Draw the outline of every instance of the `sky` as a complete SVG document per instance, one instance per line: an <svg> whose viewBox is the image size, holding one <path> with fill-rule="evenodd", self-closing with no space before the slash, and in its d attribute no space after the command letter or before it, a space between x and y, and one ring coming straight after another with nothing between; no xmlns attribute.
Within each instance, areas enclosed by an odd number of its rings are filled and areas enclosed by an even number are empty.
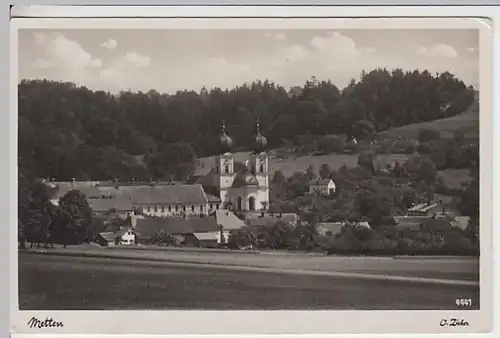
<svg viewBox="0 0 500 338"><path fill-rule="evenodd" d="M406 30L402 29L305 30L248 30L154 29L113 30L107 29L19 30L19 79L46 79L72 82L96 90L103 90L115 93L124 90L147 92L152 89L162 93L174 93L178 90L199 90L203 87L233 88L246 82L268 79L286 87L300 86L313 76L320 80L330 80L342 90L352 78L358 79L362 70L369 71L378 67L390 69L400 68L404 70L427 69L432 73L449 71L469 85L479 88L479 30L439 29Z"/></svg>

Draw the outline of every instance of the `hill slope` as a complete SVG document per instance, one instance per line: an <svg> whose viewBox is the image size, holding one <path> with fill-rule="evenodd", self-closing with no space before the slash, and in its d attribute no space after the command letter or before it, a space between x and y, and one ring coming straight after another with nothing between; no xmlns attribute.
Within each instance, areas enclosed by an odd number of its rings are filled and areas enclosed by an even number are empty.
<svg viewBox="0 0 500 338"><path fill-rule="evenodd" d="M467 110L460 114L452 117L431 121L416 123L396 128L394 128L378 133L379 137L386 138L395 138L401 136L409 138L417 138L421 129L435 129L441 131L441 137L450 139L455 131L463 131L466 135L467 138L475 139L479 138L479 94L476 90L473 103L471 105Z"/></svg>

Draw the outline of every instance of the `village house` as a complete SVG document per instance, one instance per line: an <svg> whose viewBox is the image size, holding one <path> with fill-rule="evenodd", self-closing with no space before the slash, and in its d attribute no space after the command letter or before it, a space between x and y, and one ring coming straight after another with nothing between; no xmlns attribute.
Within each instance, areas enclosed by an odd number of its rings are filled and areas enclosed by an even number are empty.
<svg viewBox="0 0 500 338"><path fill-rule="evenodd" d="M137 216L132 221L137 237L139 244L153 244L156 240L155 236L159 233L170 236L175 243L184 245L205 246L213 246L223 243L227 243L231 232L240 229L245 226L245 223L234 215L231 211L225 210L217 210L212 216L192 217L171 217L167 218L159 217Z"/></svg>
<svg viewBox="0 0 500 338"><path fill-rule="evenodd" d="M447 208L443 205L439 203L423 203L413 206L407 210L407 215L410 216L425 216L430 217L434 215L441 214L446 214Z"/></svg>
<svg viewBox="0 0 500 338"><path fill-rule="evenodd" d="M332 195L335 193L336 189L335 183L330 179L316 179L309 182L309 194L312 195Z"/></svg>
<svg viewBox="0 0 500 338"><path fill-rule="evenodd" d="M317 224L316 228L318 235L328 236L332 236L334 237L341 233L345 226L344 222L325 222Z"/></svg>
<svg viewBox="0 0 500 338"><path fill-rule="evenodd" d="M97 238L97 242L101 245L104 246L127 245L135 245L135 238L136 232L130 227L125 227L115 232L101 232Z"/></svg>

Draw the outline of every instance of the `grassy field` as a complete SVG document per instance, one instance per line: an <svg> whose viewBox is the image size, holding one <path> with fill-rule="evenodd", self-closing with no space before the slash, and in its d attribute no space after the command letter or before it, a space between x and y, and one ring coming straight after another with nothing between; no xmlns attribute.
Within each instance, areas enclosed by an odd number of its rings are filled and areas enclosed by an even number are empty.
<svg viewBox="0 0 500 338"><path fill-rule="evenodd" d="M431 259L426 258L398 259L370 257L349 257L323 256L303 254L279 254L262 252L258 255L242 254L237 252L215 253L205 250L194 251L172 250L167 251L146 249L142 250L136 250L123 247L112 249L88 249L82 250L69 247L65 249L49 249L46 257L59 254L70 254L74 257L84 255L91 257L101 257L107 259L121 259L121 258L184 263L199 263L215 265L252 267L329 272L361 273L366 274L416 277L475 281L479 280L479 262L477 258L462 257L440 258L436 257ZM31 252L20 252L20 257L39 255Z"/></svg>
<svg viewBox="0 0 500 338"><path fill-rule="evenodd" d="M468 183L473 179L469 175L469 169L448 169L444 170L438 172L438 175L442 177L445 185L449 188L463 188L462 185L464 183Z"/></svg>
<svg viewBox="0 0 500 338"><path fill-rule="evenodd" d="M448 118L438 120L412 124L384 131L378 134L382 138L396 138L399 136L410 138L418 138L419 130L429 128L441 131L441 137L445 138L449 138L453 137L453 132L458 131L463 131L466 137L472 139L479 139L479 93L476 91L474 100L470 107L461 114Z"/></svg>
<svg viewBox="0 0 500 338"><path fill-rule="evenodd" d="M288 177L299 171L304 172L311 163L317 172L323 164L328 164L333 169L338 170L341 166L345 165L348 167L357 167L358 154L329 154L331 155L310 156L312 155L306 156L295 157L292 155L286 159L281 159L273 157L269 157L269 162L270 172L272 173L276 170L280 170ZM214 166L214 157L199 158L200 164L195 174L204 175ZM241 152L233 154L236 161L243 163L248 159L249 153ZM393 156L400 160L400 155L394 154ZM392 155L386 155L390 157Z"/></svg>
<svg viewBox="0 0 500 338"><path fill-rule="evenodd" d="M473 309L479 308L479 286L424 284L400 281L370 280L304 275L297 275L292 278L287 274L250 271L240 271L207 267L182 266L161 262L140 262L128 260L78 257L65 257L19 254L19 309L24 310L99 310L204 309L229 310L234 309L247 310L307 309L410 310L439 309L459 310L455 303L457 297L473 299Z"/></svg>

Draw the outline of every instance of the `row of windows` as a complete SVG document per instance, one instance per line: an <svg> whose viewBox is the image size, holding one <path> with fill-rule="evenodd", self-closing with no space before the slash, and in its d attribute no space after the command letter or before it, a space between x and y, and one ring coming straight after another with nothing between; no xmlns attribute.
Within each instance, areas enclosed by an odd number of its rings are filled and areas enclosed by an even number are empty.
<svg viewBox="0 0 500 338"><path fill-rule="evenodd" d="M184 205L175 205L174 208L171 204L166 207L165 205L159 206L155 205L153 208L155 213L156 211L157 213L160 209L162 213L166 211L164 210L168 210L169 213L173 210L177 211L181 210L185 212L186 210L186 206ZM205 205L199 205L199 211L203 212L205 207L203 206ZM195 206L191 204L191 211L195 213ZM150 212L152 208L151 206L147 206L146 208L147 212ZM214 208L214 204L210 204L208 209L212 209ZM219 204L215 204L215 207L218 211L219 207Z"/></svg>
<svg viewBox="0 0 500 338"><path fill-rule="evenodd" d="M224 171L226 173L230 173L230 168L229 166L225 166ZM264 172L264 165L261 164L259 167L259 172ZM255 174L255 166L252 166L251 172L254 174ZM220 170L218 165L216 168L217 173L220 173Z"/></svg>

